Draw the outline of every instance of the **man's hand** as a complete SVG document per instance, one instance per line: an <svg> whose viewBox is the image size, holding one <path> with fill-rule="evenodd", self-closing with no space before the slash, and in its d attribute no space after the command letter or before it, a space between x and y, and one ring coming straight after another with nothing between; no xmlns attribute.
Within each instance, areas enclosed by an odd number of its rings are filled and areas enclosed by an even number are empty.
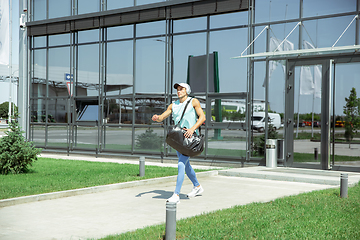
<svg viewBox="0 0 360 240"><path fill-rule="evenodd" d="M158 122L158 121L160 117L160 116L155 114L155 115L152 116L152 120Z"/></svg>
<svg viewBox="0 0 360 240"><path fill-rule="evenodd" d="M194 132L194 130L190 129L183 128L186 132L185 131L184 135L186 138L191 138Z"/></svg>

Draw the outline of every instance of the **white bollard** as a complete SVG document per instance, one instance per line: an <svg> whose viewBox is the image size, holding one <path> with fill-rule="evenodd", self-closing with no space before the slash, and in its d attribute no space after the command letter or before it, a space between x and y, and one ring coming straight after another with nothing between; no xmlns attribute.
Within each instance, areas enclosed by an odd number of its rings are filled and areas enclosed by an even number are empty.
<svg viewBox="0 0 360 240"><path fill-rule="evenodd" d="M139 176L141 177L145 176L145 157L141 156L143 157L140 157L139 162Z"/></svg>
<svg viewBox="0 0 360 240"><path fill-rule="evenodd" d="M165 240L176 240L176 208L177 204L175 203L166 202L166 225Z"/></svg>

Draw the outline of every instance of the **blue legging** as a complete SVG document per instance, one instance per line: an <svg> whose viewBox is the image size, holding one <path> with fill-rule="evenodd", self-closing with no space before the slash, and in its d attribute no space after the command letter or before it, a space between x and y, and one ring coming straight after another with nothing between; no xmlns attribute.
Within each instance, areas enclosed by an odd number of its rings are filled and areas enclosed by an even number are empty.
<svg viewBox="0 0 360 240"><path fill-rule="evenodd" d="M175 190L175 194L179 195L184 179L185 171L187 175L189 179L190 179L194 186L198 186L200 185L196 177L195 171L193 169L190 164L189 158L191 158L189 156L185 156L178 152L177 151L177 155L179 159L178 162L178 173L176 186Z"/></svg>

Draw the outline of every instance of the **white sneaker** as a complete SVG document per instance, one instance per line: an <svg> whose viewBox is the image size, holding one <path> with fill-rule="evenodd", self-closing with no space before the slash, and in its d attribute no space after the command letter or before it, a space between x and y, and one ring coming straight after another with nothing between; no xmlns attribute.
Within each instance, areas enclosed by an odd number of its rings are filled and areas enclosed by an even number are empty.
<svg viewBox="0 0 360 240"><path fill-rule="evenodd" d="M168 200L167 198L167 202L176 203L180 203L180 199L179 195L178 195L174 193Z"/></svg>
<svg viewBox="0 0 360 240"><path fill-rule="evenodd" d="M198 195L199 195L204 192L204 190L201 185L198 187L194 187L190 193L186 195L188 196L186 197L194 197Z"/></svg>

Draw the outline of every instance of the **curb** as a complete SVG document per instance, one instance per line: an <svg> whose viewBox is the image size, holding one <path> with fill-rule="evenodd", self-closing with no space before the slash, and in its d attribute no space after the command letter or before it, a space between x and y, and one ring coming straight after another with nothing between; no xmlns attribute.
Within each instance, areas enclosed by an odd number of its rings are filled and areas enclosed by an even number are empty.
<svg viewBox="0 0 360 240"><path fill-rule="evenodd" d="M101 192L121 189L154 184L165 183L173 181L176 181L177 176L170 176L166 177L149 179L120 183L105 185L83 188L56 192L33 195L14 198L0 200L0 207L6 207L20 204L40 201L56 199L61 198L81 195ZM203 172L195 173L199 177L209 177L218 175L217 169L212 171Z"/></svg>

